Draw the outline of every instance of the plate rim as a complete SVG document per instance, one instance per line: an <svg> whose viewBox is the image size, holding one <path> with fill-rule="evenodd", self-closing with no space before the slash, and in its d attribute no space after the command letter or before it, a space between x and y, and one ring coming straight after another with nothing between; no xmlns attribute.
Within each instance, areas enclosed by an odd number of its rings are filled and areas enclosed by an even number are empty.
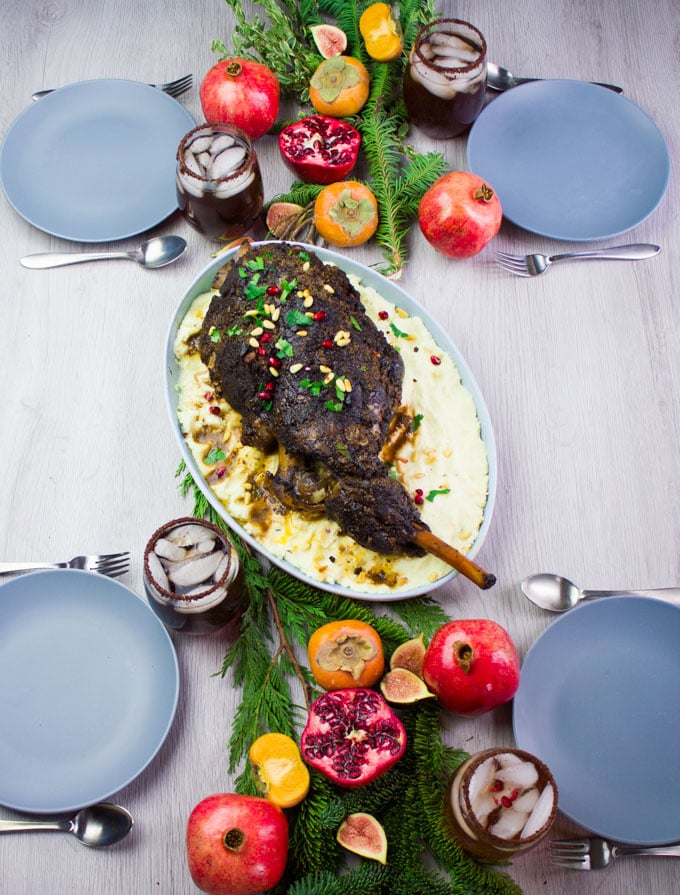
<svg viewBox="0 0 680 895"><path fill-rule="evenodd" d="M105 244L137 236L160 224L176 211L178 207L176 202L172 206L169 198L166 210L149 215L140 223L130 228L95 237L68 227L48 227L38 222L35 215L28 216L21 208L14 190L6 184L3 175L3 160L7 145L11 145L12 135L16 126L22 124L25 120L39 114L40 108L45 108L44 102L54 103L59 101L59 97L68 96L75 91L95 89L112 85L126 89L141 90L155 102L163 103L168 110L173 109L180 116L186 118L186 131L196 125L195 119L188 109L168 94L148 84L131 79L121 78L91 78L73 82L54 89L52 93L38 101L27 106L16 116L9 126L0 143L0 186L9 204L19 216L32 226L44 233L67 241L89 244ZM172 183L168 193L172 198Z"/></svg>
<svg viewBox="0 0 680 895"><path fill-rule="evenodd" d="M474 158L478 136L482 127L494 113L493 108L503 108L506 103L518 102L517 97L525 97L533 91L555 89L586 90L612 104L613 109L625 102L647 121L658 137L660 149L663 149L665 157L664 178L658 197L642 217L636 217L635 221L613 231L581 233L580 235L556 231L549 232L548 228L532 226L530 221L520 220L518 214L510 215L504 210L504 217L511 223L523 230L536 235L560 241L581 243L603 240L616 237L628 232L646 221L660 205L667 192L670 180L671 162L668 144L658 124L647 112L629 98L593 84L576 79L539 79L519 85L494 97L485 107L472 126L466 142L466 162L468 169L473 173L477 173ZM479 176L487 176L484 172Z"/></svg>
<svg viewBox="0 0 680 895"><path fill-rule="evenodd" d="M352 599L369 602L392 602L430 594L458 576L457 570L452 570L436 582L407 589L396 594L366 592L316 580L285 560L275 557L229 515L204 481L181 431L177 417L176 385L174 381L177 365L174 353L174 342L179 325L190 305L197 295L207 290L216 273L238 250L238 246L223 253L205 266L188 287L173 314L167 334L165 346L165 396L172 429L178 442L186 467L204 496L223 521L259 554L285 572L314 588ZM450 354L460 374L462 382L470 392L475 405L487 454L489 471L487 498L482 522L476 539L467 555L471 559L476 556L487 536L494 510L497 491L497 448L491 417L481 390L469 365L447 333L422 305L400 286L363 264L333 250L297 241L273 240L263 240L252 243L256 246L286 243L306 248L324 260L332 261L344 270L359 275L368 285L385 284L388 292L405 300L405 305L414 308L440 346ZM387 296L388 300L394 301L394 297Z"/></svg>
<svg viewBox="0 0 680 895"><path fill-rule="evenodd" d="M574 624L574 613L582 613L577 617L583 619L583 613L604 613L604 620L600 619L599 624L604 626L611 613L615 614L622 601L643 613L651 612L655 613L680 612L680 607L659 599L628 594L623 590L619 594L607 598L583 603L566 612L550 623L532 643L526 653L521 667L520 686L513 702L512 715L513 737L520 748L528 748L524 735L529 729L535 740L537 731L541 731L541 726L535 723L529 726L524 725L521 730L517 698L523 699L522 688L522 678L527 660L531 662L536 653L547 648L551 638L566 625ZM605 829L601 823L591 824L587 816L588 811L565 809L562 803L564 796L564 784L558 781L560 792L559 810L570 820L595 834L636 846L647 846L677 841L680 837L680 817L675 831L666 839L660 842L659 837L622 836L622 830ZM542 687L549 685L549 679L542 678ZM536 750L533 742L529 751ZM550 765L550 759L546 758L546 762Z"/></svg>
<svg viewBox="0 0 680 895"><path fill-rule="evenodd" d="M89 575L95 587L101 587L106 591L119 593L134 606L139 603L150 624L156 625L165 654L165 658L170 661L174 673L172 680L163 679L173 690L167 714L163 716L164 723L158 725L158 735L151 750L146 752L143 762L132 772L119 779L112 788L112 782L96 791L84 801L76 800L45 803L40 807L29 800L5 799L0 788L0 805L19 812L40 815L73 812L94 803L106 800L133 782L145 771L156 757L167 740L176 718L179 702L181 677L178 656L173 642L167 630L148 605L134 590L116 579L83 570L69 569L38 570L22 574L0 584L0 600L2 600L7 587L26 587L25 582L39 583L40 578L57 580L53 576L82 578ZM30 599L30 593L21 595L22 600ZM106 595L94 599L109 599ZM2 776L0 772L0 787L2 783Z"/></svg>

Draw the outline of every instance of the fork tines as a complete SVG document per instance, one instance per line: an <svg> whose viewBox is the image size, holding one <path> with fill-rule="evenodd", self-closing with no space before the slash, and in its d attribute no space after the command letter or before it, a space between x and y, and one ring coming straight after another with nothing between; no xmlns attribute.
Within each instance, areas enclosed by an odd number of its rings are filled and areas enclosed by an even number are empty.
<svg viewBox="0 0 680 895"><path fill-rule="evenodd" d="M122 552L113 554L106 554L99 556L97 561L94 566L93 571L112 577L117 577L123 574L129 569L130 561L130 556L129 552Z"/></svg>
<svg viewBox="0 0 680 895"><path fill-rule="evenodd" d="M177 97L190 89L193 83L193 74L189 74L170 82L162 85L158 85L161 90L173 97Z"/></svg>
<svg viewBox="0 0 680 895"><path fill-rule="evenodd" d="M529 277L531 275L528 269L526 257L514 255L496 250L494 256L497 264L503 269L519 276Z"/></svg>
<svg viewBox="0 0 680 895"><path fill-rule="evenodd" d="M583 840L573 839L575 840L552 840L549 845L551 862L555 865L576 869L590 869L589 843Z"/></svg>

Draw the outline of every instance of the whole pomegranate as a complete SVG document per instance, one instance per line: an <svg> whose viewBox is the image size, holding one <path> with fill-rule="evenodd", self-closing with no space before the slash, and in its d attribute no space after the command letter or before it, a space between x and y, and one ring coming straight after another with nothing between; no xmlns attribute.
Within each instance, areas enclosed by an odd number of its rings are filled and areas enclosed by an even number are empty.
<svg viewBox="0 0 680 895"><path fill-rule="evenodd" d="M357 160L362 137L354 127L345 121L322 115L312 115L286 126L279 134L279 146L282 157L288 168L300 179L306 182L321 184L327 184L344 180L354 167Z"/></svg>
<svg viewBox="0 0 680 895"><path fill-rule="evenodd" d="M401 722L380 694L365 688L333 690L320 696L311 706L307 723L301 738L300 749L305 761L338 785L348 788L360 787L378 778L399 760L406 748L406 732Z"/></svg>
<svg viewBox="0 0 680 895"><path fill-rule="evenodd" d="M194 807L189 817L186 834L187 859L191 876L196 886L210 895L254 895L265 892L277 884L284 874L288 853L288 822L280 808L263 798L227 793L209 795Z"/></svg>
<svg viewBox="0 0 680 895"><path fill-rule="evenodd" d="M423 195L418 210L418 222L423 235L436 250L449 257L461 259L471 257L479 253L498 233L502 219L502 210L500 202L493 189L477 175L461 171L454 171L441 176Z"/></svg>
<svg viewBox="0 0 680 895"><path fill-rule="evenodd" d="M212 67L205 76L200 87L200 100L206 122L232 124L238 126L253 140L260 138L271 128L278 115L280 100L280 84L273 72L266 66L257 62L240 58L223 59Z"/></svg>
<svg viewBox="0 0 680 895"><path fill-rule="evenodd" d="M518 652L507 631L494 621L486 619L464 619L448 622L436 631L425 653L422 671L425 682L444 707L460 715L472 717L485 713L509 701L516 693L520 680L520 664Z"/></svg>

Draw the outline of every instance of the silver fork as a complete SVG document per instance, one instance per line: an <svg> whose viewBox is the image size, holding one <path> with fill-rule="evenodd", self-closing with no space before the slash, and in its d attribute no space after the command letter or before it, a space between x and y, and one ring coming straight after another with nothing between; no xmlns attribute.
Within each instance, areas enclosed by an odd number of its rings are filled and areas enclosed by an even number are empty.
<svg viewBox="0 0 680 895"><path fill-rule="evenodd" d="M588 870L602 869L607 866L615 859L621 856L643 855L652 856L673 856L680 857L680 843L662 846L640 847L615 843L599 837L590 837L585 839L553 840L550 844L550 855L552 863L556 865L573 869Z"/></svg>
<svg viewBox="0 0 680 895"><path fill-rule="evenodd" d="M176 98L190 89L193 83L193 74L188 74L172 81L162 84L149 84L148 86L155 88ZM32 94L32 100L36 101L54 91L54 89L43 89Z"/></svg>
<svg viewBox="0 0 680 895"><path fill-rule="evenodd" d="M129 569L130 556L128 551L110 554L81 555L64 562L48 563L32 562L0 563L0 575L4 574L42 569L51 569L66 568L79 569L102 574L112 577L117 577L125 573Z"/></svg>
<svg viewBox="0 0 680 895"><path fill-rule="evenodd" d="M611 260L640 260L653 257L661 251L660 246L651 244L632 244L585 252L555 254L550 256L538 253L523 255L515 255L498 251L494 252L496 263L502 268L518 276L531 277L541 275L552 263L568 260L586 260L590 259Z"/></svg>

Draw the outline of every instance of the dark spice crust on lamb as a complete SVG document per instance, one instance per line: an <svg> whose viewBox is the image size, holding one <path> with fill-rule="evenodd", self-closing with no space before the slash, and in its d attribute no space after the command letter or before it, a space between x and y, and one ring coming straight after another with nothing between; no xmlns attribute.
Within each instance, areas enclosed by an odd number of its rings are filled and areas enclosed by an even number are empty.
<svg viewBox="0 0 680 895"><path fill-rule="evenodd" d="M302 246L283 243L244 247L218 275L219 293L213 298L201 329L200 351L213 383L230 405L242 415L243 442L268 451L279 449L281 463L271 487L282 503L310 511L319 508L360 544L382 553L422 555L424 551L412 542L416 531L426 529L412 500L378 455L394 418L400 409L403 360L368 317L357 292L343 271L323 263L313 252Z"/></svg>

